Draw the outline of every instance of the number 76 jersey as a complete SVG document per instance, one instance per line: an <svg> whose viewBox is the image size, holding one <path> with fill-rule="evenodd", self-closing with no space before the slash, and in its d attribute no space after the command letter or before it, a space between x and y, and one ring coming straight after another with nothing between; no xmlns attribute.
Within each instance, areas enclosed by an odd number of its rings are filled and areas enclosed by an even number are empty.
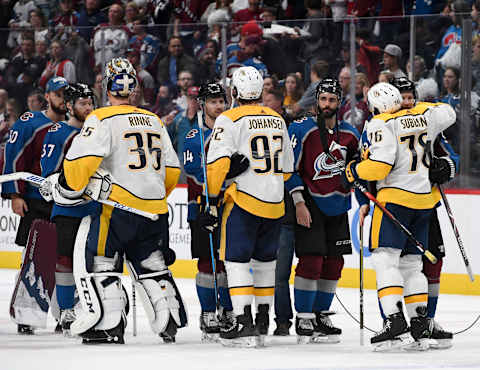
<svg viewBox="0 0 480 370"><path fill-rule="evenodd" d="M441 103L434 104L421 102L411 109L404 109L392 114L382 114L374 116L365 126L362 136L362 145L364 152L362 157L366 159L357 166L357 172L360 178L371 181L377 181L378 198L379 202L389 202L415 209L432 209L439 199L439 192L433 191L429 178L428 162L426 158L426 146L427 140L434 141L438 134L453 124L457 116L450 105Z"/></svg>
<svg viewBox="0 0 480 370"><path fill-rule="evenodd" d="M256 216L273 219L281 218L284 213L284 175L289 176L293 171L294 156L285 121L278 113L267 107L252 105L245 105L227 111L218 116L211 136L207 158L208 167L207 176L210 195L218 196L229 167L231 155L236 152L243 154L249 159L250 164L247 170L235 178L233 183L227 189L224 196L225 202L234 201L239 207Z"/></svg>
<svg viewBox="0 0 480 370"><path fill-rule="evenodd" d="M122 204L145 211L157 214L164 214L168 212L166 198L171 190L175 187L180 173L179 162L165 127L156 115L148 111L127 105L121 105L101 108L93 111L87 118L81 132L75 137L63 163L64 172L67 183L73 190L81 190L86 186L90 178L99 167L109 172L112 176L112 191L110 195L110 199Z"/></svg>

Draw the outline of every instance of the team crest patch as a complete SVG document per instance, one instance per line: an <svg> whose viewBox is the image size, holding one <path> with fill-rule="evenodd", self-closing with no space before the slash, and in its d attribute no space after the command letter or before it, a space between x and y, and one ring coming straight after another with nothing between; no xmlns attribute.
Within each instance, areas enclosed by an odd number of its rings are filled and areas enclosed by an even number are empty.
<svg viewBox="0 0 480 370"><path fill-rule="evenodd" d="M335 142L331 142L330 151L331 156L335 157L336 161L329 156L324 152L317 156L314 163L315 174L312 180L318 180L327 178L331 178L337 175L340 175L345 167L346 148L341 146Z"/></svg>

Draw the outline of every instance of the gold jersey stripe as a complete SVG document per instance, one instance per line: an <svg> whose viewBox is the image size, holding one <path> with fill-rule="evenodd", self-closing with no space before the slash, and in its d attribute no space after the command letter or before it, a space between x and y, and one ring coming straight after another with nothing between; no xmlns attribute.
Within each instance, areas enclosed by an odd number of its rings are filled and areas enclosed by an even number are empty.
<svg viewBox="0 0 480 370"><path fill-rule="evenodd" d="M257 296L273 296L274 294L274 289L273 287L265 288L260 288L254 287L254 295Z"/></svg>
<svg viewBox="0 0 480 370"><path fill-rule="evenodd" d="M166 196L167 198L170 194L175 188L178 182L181 172L182 171L178 168L170 167L166 167L165 184Z"/></svg>
<svg viewBox="0 0 480 370"><path fill-rule="evenodd" d="M378 296L380 299L386 296L393 295L399 295L403 296L403 288L401 287L385 287L387 288L383 288L378 291Z"/></svg>
<svg viewBox="0 0 480 370"><path fill-rule="evenodd" d="M102 205L102 212L100 216L100 222L98 239L97 248L97 256L105 256L105 250L108 234L110 223L111 218L113 210L113 207L108 205Z"/></svg>
<svg viewBox="0 0 480 370"><path fill-rule="evenodd" d="M405 304L418 303L427 302L428 298L428 294L424 293L420 294L412 295L405 297L404 296Z"/></svg>
<svg viewBox="0 0 480 370"><path fill-rule="evenodd" d="M229 288L229 292L231 296L246 295L252 295L254 294L254 290L253 286L248 286L250 287Z"/></svg>
<svg viewBox="0 0 480 370"><path fill-rule="evenodd" d="M71 160L65 159L63 163L64 174L67 183L70 188L76 191L80 191L86 187L89 181L89 178L93 175L100 165L104 157L94 156L85 156L75 159Z"/></svg>
<svg viewBox="0 0 480 370"><path fill-rule="evenodd" d="M375 181L384 179L389 173L393 166L384 162L376 161L369 159L367 159L358 164L356 168L357 173L360 178L369 181Z"/></svg>
<svg viewBox="0 0 480 370"><path fill-rule="evenodd" d="M114 106L103 107L95 110L90 114L95 116L101 121L116 115L127 114L144 114L159 119L158 116L151 112L143 109L128 105L118 105Z"/></svg>
<svg viewBox="0 0 480 370"><path fill-rule="evenodd" d="M208 193L212 196L218 196L221 190L223 183L230 168L230 162L231 162L229 157L222 157L207 165Z"/></svg>
<svg viewBox="0 0 480 370"><path fill-rule="evenodd" d="M155 214L164 214L168 213L168 207L167 203L166 198L160 199L142 199L137 197L131 193L119 186L115 184L113 184L111 193L109 199L130 207Z"/></svg>
<svg viewBox="0 0 480 370"><path fill-rule="evenodd" d="M378 191L377 199L382 203L392 203L396 204L412 209L432 209L440 201L441 197L440 193L438 188L434 187L430 193L424 194L418 194L410 192L405 190L394 188L383 188Z"/></svg>
<svg viewBox="0 0 480 370"><path fill-rule="evenodd" d="M228 218L229 217L234 205L234 203L230 201L225 204L222 215L221 227L220 244L219 259L225 261L226 255L226 226Z"/></svg>
<svg viewBox="0 0 480 370"><path fill-rule="evenodd" d="M277 219L281 217L285 214L284 202L274 203L265 202L243 192L238 191L235 183L232 183L227 189L224 196L225 200L231 199L240 207L250 213L257 216L272 219Z"/></svg>
<svg viewBox="0 0 480 370"><path fill-rule="evenodd" d="M372 218L371 225L371 248L374 249L378 248L379 240L379 235L382 222L383 214L383 212L379 207L375 206ZM381 204L384 205L386 204Z"/></svg>
<svg viewBox="0 0 480 370"><path fill-rule="evenodd" d="M250 116L257 115L259 116L264 115L274 116L284 119L277 112L270 108L262 106L256 105L244 105L228 110L222 113L224 115L234 122L246 116Z"/></svg>

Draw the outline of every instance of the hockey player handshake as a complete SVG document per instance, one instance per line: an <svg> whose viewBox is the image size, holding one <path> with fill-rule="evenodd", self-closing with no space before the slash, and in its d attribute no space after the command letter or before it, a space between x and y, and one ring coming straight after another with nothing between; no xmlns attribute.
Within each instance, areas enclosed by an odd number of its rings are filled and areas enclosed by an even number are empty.
<svg viewBox="0 0 480 370"><path fill-rule="evenodd" d="M425 154L425 147L428 140L434 141L439 134L455 122L455 112L449 105L420 103L410 109L401 110L402 97L400 91L390 84L378 83L368 91L368 102L370 109L375 115L365 126L363 138L366 151L363 162L353 161L348 164L344 174L348 182L353 183L359 179L377 181L377 198L403 225L407 225L415 237L424 245L428 245L428 234L431 212L441 197L437 189L432 187L429 177L429 169ZM407 238L379 208L375 207L372 220L370 237L372 253L372 260L376 273L378 296L386 318L383 330L371 338L371 343L379 350L405 345L411 349L427 349L430 332L430 323L427 317L427 280L422 271L422 256L414 246L408 242ZM405 335L408 331L408 325L402 309L402 300L403 296L410 321L410 332L415 342L404 344Z"/></svg>
<svg viewBox="0 0 480 370"><path fill-rule="evenodd" d="M282 117L272 109L258 105L261 98L263 86L263 78L254 67L242 67L234 72L232 79L232 96L239 101L239 107L226 111L216 119L210 141L207 159L207 182L210 201L210 208L203 213L211 218L204 226L214 226L218 224L216 208L220 206L218 199L223 183L230 168L232 155L237 152L244 155L249 159L250 165L247 170L235 178L224 194L224 207L221 219L220 259L224 260L235 318L230 326L221 328L220 337L223 344L233 346L253 346L262 341L262 336L268 333L269 312L273 299L275 279L275 262L279 240L279 232L284 209L283 197L284 193L284 177L293 171L293 154L289 139L286 125ZM255 325L252 316L252 305L254 296L256 309Z"/></svg>
<svg viewBox="0 0 480 370"><path fill-rule="evenodd" d="M107 198L130 207L159 215L156 221L103 204L100 214L83 218L78 231L74 251L74 277L84 311L70 326L71 333L80 335L86 344L107 343L124 343L124 333L126 322L124 294L120 283L124 254L131 268L136 288L144 305L152 330L163 337L165 341L174 341L177 328L186 326L187 318L182 299L167 267L175 259L169 250L167 197L176 185L180 172L178 160L165 127L158 117L150 112L128 105L128 98L137 84L136 72L128 60L121 58L114 58L106 64L104 81L111 106L94 110L87 118L81 132L75 137L63 163L63 170L55 186L54 201L63 197L64 204L74 203L86 193L94 199L103 200Z"/></svg>

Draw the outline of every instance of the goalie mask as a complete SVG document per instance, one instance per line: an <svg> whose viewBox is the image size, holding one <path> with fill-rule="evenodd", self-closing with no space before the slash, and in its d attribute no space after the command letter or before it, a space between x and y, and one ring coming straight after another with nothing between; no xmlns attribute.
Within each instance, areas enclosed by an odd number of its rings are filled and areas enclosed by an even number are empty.
<svg viewBox="0 0 480 370"><path fill-rule="evenodd" d="M134 90L137 84L136 71L130 62L125 58L117 57L119 58L114 58L107 63L105 67L104 78L105 87L113 96L124 97L128 97Z"/></svg>
<svg viewBox="0 0 480 370"><path fill-rule="evenodd" d="M402 97L400 91L394 86L388 83L380 82L371 87L368 92L367 97L369 109L373 114L390 113L394 113L401 109Z"/></svg>

